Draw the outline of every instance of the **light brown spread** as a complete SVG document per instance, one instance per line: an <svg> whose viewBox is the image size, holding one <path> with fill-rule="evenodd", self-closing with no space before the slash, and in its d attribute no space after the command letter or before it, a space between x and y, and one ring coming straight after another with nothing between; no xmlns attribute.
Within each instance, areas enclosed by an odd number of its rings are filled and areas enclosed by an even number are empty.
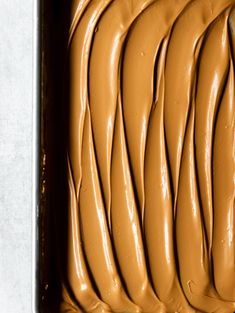
<svg viewBox="0 0 235 313"><path fill-rule="evenodd" d="M67 178L69 191L68 208L67 264L63 283L63 299L60 312L185 313L235 313L235 79L234 75L235 49L235 0L74 0L71 9L71 22L67 48L69 83L65 84L69 97L65 104L69 109L69 123L67 154Z"/></svg>

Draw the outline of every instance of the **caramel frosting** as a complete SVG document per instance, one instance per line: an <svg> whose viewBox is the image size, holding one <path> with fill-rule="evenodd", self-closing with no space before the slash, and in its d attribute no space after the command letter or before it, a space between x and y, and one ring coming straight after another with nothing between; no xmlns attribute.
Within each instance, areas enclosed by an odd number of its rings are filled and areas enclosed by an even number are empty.
<svg viewBox="0 0 235 313"><path fill-rule="evenodd" d="M67 174L68 190L67 213L68 217L66 263L61 282L63 293L60 312L179 313L235 313L235 88L234 73L235 51L235 0L73 0L71 6L70 26L67 41L67 55L66 68L69 79L65 86L68 97L64 103L68 107Z"/></svg>

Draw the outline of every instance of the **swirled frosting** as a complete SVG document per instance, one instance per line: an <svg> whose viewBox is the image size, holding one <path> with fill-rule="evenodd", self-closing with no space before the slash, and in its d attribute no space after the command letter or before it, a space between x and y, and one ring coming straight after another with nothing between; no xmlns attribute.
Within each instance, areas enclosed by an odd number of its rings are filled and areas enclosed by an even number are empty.
<svg viewBox="0 0 235 313"><path fill-rule="evenodd" d="M68 88L69 98L65 105L69 107L69 131L67 151L67 178L69 190L68 209L68 235L67 266L63 280L63 299L60 312L185 313L201 312L216 313L233 313L235 309L235 89L234 75L235 49L235 0L74 0L71 12L71 23L67 49L69 81Z"/></svg>

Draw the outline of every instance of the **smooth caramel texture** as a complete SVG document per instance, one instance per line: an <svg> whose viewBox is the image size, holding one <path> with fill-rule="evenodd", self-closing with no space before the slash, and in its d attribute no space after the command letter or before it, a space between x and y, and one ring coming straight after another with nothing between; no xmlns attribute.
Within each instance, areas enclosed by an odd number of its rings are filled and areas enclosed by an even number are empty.
<svg viewBox="0 0 235 313"><path fill-rule="evenodd" d="M74 0L71 5L70 28L67 44L67 71L70 83L66 85L68 97L64 104L69 107L67 154L68 210L68 234L67 265L62 282L63 297L60 312L185 313L235 313L235 93L234 67L235 57L235 0Z"/></svg>

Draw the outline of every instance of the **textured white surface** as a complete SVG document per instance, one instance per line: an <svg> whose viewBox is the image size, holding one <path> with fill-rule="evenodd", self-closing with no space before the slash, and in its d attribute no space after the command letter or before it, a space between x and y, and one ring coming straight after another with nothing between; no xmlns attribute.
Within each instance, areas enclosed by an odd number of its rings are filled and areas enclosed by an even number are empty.
<svg viewBox="0 0 235 313"><path fill-rule="evenodd" d="M0 313L26 313L31 312L31 210L31 179L32 175L31 168L31 151L32 145L31 141L32 119L32 52L33 0L0 0Z"/></svg>

